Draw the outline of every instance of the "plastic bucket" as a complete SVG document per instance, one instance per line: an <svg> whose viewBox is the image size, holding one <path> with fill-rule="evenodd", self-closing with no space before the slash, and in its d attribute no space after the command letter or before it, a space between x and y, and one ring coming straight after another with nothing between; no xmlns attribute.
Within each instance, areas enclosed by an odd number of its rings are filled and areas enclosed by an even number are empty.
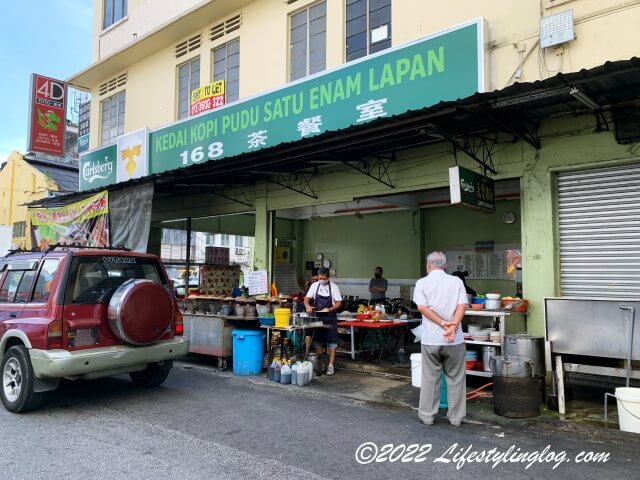
<svg viewBox="0 0 640 480"><path fill-rule="evenodd" d="M233 344L233 373L237 375L253 375L260 374L263 367L264 345L264 339L265 335L263 331L245 330L232 330Z"/></svg>
<svg viewBox="0 0 640 480"><path fill-rule="evenodd" d="M421 353L415 353L410 355L411 368L411 372L412 386L420 388L421 386Z"/></svg>
<svg viewBox="0 0 640 480"><path fill-rule="evenodd" d="M274 310L275 324L276 327L288 327L290 324L290 319L291 311L286 308L278 308Z"/></svg>
<svg viewBox="0 0 640 480"><path fill-rule="evenodd" d="M619 424L620 430L640 434L640 388L626 387L619 387L615 389L615 395L617 400Z"/></svg>
<svg viewBox="0 0 640 480"><path fill-rule="evenodd" d="M421 387L422 369L421 365L422 353L415 353L410 355L411 365L411 372L412 386L420 388ZM447 388L446 379L443 372L441 375L440 402L439 407L443 409L448 408L447 395Z"/></svg>

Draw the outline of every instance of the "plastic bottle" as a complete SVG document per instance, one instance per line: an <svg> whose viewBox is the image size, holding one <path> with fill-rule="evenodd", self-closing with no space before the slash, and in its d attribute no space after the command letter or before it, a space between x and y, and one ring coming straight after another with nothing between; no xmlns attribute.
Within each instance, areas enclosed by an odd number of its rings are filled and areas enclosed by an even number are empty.
<svg viewBox="0 0 640 480"><path fill-rule="evenodd" d="M276 360L274 359L268 368L268 379L270 380L274 380L276 364Z"/></svg>
<svg viewBox="0 0 640 480"><path fill-rule="evenodd" d="M297 377L297 385L299 386L303 386L307 384L308 382L308 374L306 366L302 363L298 366Z"/></svg>
<svg viewBox="0 0 640 480"><path fill-rule="evenodd" d="M281 380L281 369L282 367L279 361L278 363L277 361L275 370L274 379L272 379L276 382L280 382Z"/></svg>
<svg viewBox="0 0 640 480"><path fill-rule="evenodd" d="M296 385L297 385L297 376L298 364L294 364L291 368L291 384Z"/></svg>
<svg viewBox="0 0 640 480"><path fill-rule="evenodd" d="M306 383L310 383L313 377L314 369L313 363L307 361L308 375L308 382ZM317 368L320 368L320 363L318 363L319 367Z"/></svg>
<svg viewBox="0 0 640 480"><path fill-rule="evenodd" d="M291 382L292 375L291 368L288 363L285 363L282 368L281 371L281 383L284 384L290 384Z"/></svg>

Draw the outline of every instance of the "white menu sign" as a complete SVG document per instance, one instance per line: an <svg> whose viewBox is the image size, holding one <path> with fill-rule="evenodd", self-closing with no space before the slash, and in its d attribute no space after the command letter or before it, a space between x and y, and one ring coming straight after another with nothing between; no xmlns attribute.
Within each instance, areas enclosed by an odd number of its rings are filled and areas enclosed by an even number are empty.
<svg viewBox="0 0 640 480"><path fill-rule="evenodd" d="M257 271L249 272L247 281L248 285L249 295L254 295L266 293L268 292L268 283L267 270Z"/></svg>

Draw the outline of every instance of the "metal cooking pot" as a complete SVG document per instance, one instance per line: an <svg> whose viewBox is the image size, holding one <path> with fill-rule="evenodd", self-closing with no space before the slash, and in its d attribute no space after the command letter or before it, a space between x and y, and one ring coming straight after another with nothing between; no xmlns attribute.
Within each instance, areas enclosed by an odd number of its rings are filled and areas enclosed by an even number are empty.
<svg viewBox="0 0 640 480"><path fill-rule="evenodd" d="M534 372L535 376L543 377L546 373L545 362L545 354L544 337L521 333L521 334L506 335L504 345L504 356L519 356L529 358L535 363Z"/></svg>
<svg viewBox="0 0 640 480"><path fill-rule="evenodd" d="M534 362L529 358L518 356L496 356L491 359L491 370L494 376L531 377L533 376Z"/></svg>

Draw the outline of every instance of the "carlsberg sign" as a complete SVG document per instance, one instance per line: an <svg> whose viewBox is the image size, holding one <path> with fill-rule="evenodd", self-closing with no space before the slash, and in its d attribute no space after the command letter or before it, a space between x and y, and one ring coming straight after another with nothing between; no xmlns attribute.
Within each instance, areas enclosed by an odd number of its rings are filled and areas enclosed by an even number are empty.
<svg viewBox="0 0 640 480"><path fill-rule="evenodd" d="M116 183L116 157L117 152L116 145L113 145L81 155L79 182L79 190L84 191L106 186Z"/></svg>

